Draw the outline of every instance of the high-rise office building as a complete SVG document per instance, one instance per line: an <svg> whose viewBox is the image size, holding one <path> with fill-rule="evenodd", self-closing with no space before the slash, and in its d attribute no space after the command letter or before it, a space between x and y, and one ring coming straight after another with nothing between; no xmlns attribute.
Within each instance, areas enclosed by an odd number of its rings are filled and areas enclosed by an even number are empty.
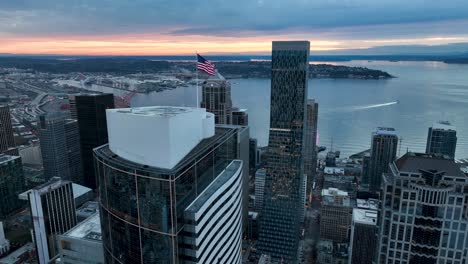
<svg viewBox="0 0 468 264"><path fill-rule="evenodd" d="M422 263L426 264L447 263L466 263L468 259L468 220L467 216L468 178L462 172L453 159L434 154L413 153L409 152L390 165L391 169L385 176L383 180L383 196L380 210L381 216L379 231L378 263Z"/></svg>
<svg viewBox="0 0 468 264"><path fill-rule="evenodd" d="M269 148L266 172L264 203L260 225L258 247L260 253L269 255L275 260L282 260L286 262L296 261L299 236L300 217L303 205L302 195L303 181L303 161L306 113L310 43L306 41L280 41L273 42L272 55L271 102L269 140Z"/></svg>
<svg viewBox="0 0 468 264"><path fill-rule="evenodd" d="M21 159L19 156L12 156L8 155L0 154L0 220L6 219L6 216L12 213L25 204L18 199L18 194L24 191L25 185L25 181Z"/></svg>
<svg viewBox="0 0 468 264"><path fill-rule="evenodd" d="M258 169L255 174L255 201L254 205L255 209L257 212L261 212L263 208L264 200L264 194L265 182L266 170L264 169Z"/></svg>
<svg viewBox="0 0 468 264"><path fill-rule="evenodd" d="M259 164L259 159L258 146L257 139L251 138L249 140L249 164L250 168L249 168L252 172L256 169Z"/></svg>
<svg viewBox="0 0 468 264"><path fill-rule="evenodd" d="M247 109L243 109L233 108L232 113L232 120L231 124L234 125L244 126L248 126L248 116Z"/></svg>
<svg viewBox="0 0 468 264"><path fill-rule="evenodd" d="M111 94L79 94L81 95L70 96L71 116L78 120L79 132L83 166L84 185L92 189L96 189L96 179L93 158L93 149L108 142L108 136L105 110L114 108L114 96Z"/></svg>
<svg viewBox="0 0 468 264"><path fill-rule="evenodd" d="M335 243L348 243L348 237L351 225L352 213L353 208L348 193L334 188L330 188L322 190L322 201L320 223L320 238L323 240L329 240Z"/></svg>
<svg viewBox="0 0 468 264"><path fill-rule="evenodd" d="M349 264L373 264L374 259L376 250L377 238L377 218L378 214L377 210L370 209L354 208L352 215L351 234L349 251L350 253Z"/></svg>
<svg viewBox="0 0 468 264"><path fill-rule="evenodd" d="M108 110L109 143L94 150L99 183L101 221L105 263L240 263L243 202L244 161L248 163L248 127L214 125L214 115L201 108L173 107L144 107L140 108ZM130 131L133 136L128 138Z"/></svg>
<svg viewBox="0 0 468 264"><path fill-rule="evenodd" d="M370 165L371 157L370 153L366 153L365 155L364 153L362 160L361 179L361 187L364 187L365 189L369 189L369 182L370 184L369 174L370 170L369 169Z"/></svg>
<svg viewBox="0 0 468 264"><path fill-rule="evenodd" d="M67 115L65 113L58 112L41 115L39 117L39 135L44 171L44 175L46 180L56 177L66 180L81 184L83 183L83 170L81 156L81 150L79 137L78 124L76 120L72 119L67 119Z"/></svg>
<svg viewBox="0 0 468 264"><path fill-rule="evenodd" d="M432 153L437 154L441 154L449 156L450 158L454 158L456 149L457 139L457 135L456 128L448 122L440 121L442 122L434 123L432 127L429 127L428 132L427 142L426 149L426 153L430 154Z"/></svg>
<svg viewBox="0 0 468 264"><path fill-rule="evenodd" d="M317 148L316 144L317 140L317 132L318 110L318 103L313 99L307 99L307 112L305 134L305 141L304 164L304 172L307 177L307 187L306 196L312 192L313 182L314 182L317 163Z"/></svg>
<svg viewBox="0 0 468 264"><path fill-rule="evenodd" d="M382 174L388 172L389 164L393 162L396 158L398 142L398 137L396 133L395 129L391 128L380 127L372 134L371 151L371 157L369 165L369 172L367 176L369 183L365 182L362 184L368 184L370 191L377 192L380 190L381 184Z"/></svg>
<svg viewBox="0 0 468 264"><path fill-rule="evenodd" d="M33 232L39 264L45 264L54 258L59 254L58 236L64 233L76 225L77 221L76 214L75 202L73 193L72 182L63 180L59 178L52 178L49 182L31 189L27 194L31 210L31 216L33 224Z"/></svg>
<svg viewBox="0 0 468 264"><path fill-rule="evenodd" d="M17 155L17 152L16 154L12 151L15 147L15 143L12 125L10 112L9 107L8 105L0 105L0 153L2 153L9 152L6 154L12 154Z"/></svg>
<svg viewBox="0 0 468 264"><path fill-rule="evenodd" d="M202 85L202 96L201 107L214 114L215 116L215 124L232 124L232 111L231 88L231 84L220 74L217 71L214 76L209 77Z"/></svg>

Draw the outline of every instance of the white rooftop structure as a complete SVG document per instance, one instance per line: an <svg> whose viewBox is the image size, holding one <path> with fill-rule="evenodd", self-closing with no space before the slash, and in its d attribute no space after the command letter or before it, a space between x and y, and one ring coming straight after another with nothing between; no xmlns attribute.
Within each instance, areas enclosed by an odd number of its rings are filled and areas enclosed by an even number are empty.
<svg viewBox="0 0 468 264"><path fill-rule="evenodd" d="M375 133L374 131L374 134L379 135L397 135L396 130L394 128L382 127L378 127L376 131Z"/></svg>
<svg viewBox="0 0 468 264"><path fill-rule="evenodd" d="M456 127L452 125L451 124L450 122L446 121L438 121L440 122L433 123L432 129L448 130L456 130Z"/></svg>
<svg viewBox="0 0 468 264"><path fill-rule="evenodd" d="M112 152L127 160L137 163L150 166L167 169L171 169L180 161L201 141L214 135L215 131L214 115L202 108L159 106L146 107L111 109L106 110L109 141L109 147Z"/></svg>
<svg viewBox="0 0 468 264"><path fill-rule="evenodd" d="M97 212L82 222L78 224L63 235L66 236L76 238L84 239L101 240L101 226L100 222L99 213Z"/></svg>
<svg viewBox="0 0 468 264"><path fill-rule="evenodd" d="M344 168L336 167L325 167L324 170L324 174L335 175L343 175L345 174L345 170Z"/></svg>
<svg viewBox="0 0 468 264"><path fill-rule="evenodd" d="M369 200L363 199L356 199L357 207L357 208L364 209L378 210L378 200L376 199L367 199Z"/></svg>
<svg viewBox="0 0 468 264"><path fill-rule="evenodd" d="M350 206L350 198L348 192L340 190L336 188L329 188L327 189L323 189L321 195L322 193L322 202L326 204L332 204L346 206Z"/></svg>
<svg viewBox="0 0 468 264"><path fill-rule="evenodd" d="M61 185L64 182L61 180L55 180L57 181L53 181L47 182L47 183L26 191L18 195L18 199L28 201L29 199L28 194L34 190L38 190L40 193L44 193ZM83 196L92 193L92 189L89 188L78 184L72 183L72 185L73 195L75 200L79 199Z"/></svg>
<svg viewBox="0 0 468 264"><path fill-rule="evenodd" d="M371 225L376 225L377 223L377 218L378 214L376 210L360 209L356 208L354 209L353 210L353 222L355 223Z"/></svg>

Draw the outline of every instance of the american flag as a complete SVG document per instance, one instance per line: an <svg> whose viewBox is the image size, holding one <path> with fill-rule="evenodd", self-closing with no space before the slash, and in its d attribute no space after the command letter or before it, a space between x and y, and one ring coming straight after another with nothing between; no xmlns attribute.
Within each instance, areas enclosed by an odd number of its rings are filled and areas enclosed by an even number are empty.
<svg viewBox="0 0 468 264"><path fill-rule="evenodd" d="M210 75L215 75L215 68L214 64L207 60L203 57L198 54L197 55L197 69L205 72Z"/></svg>

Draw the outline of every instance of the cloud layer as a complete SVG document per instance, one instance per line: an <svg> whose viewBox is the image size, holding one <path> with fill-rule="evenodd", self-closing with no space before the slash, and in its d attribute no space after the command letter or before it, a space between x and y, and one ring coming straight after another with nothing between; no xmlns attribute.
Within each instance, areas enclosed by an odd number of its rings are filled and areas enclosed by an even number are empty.
<svg viewBox="0 0 468 264"><path fill-rule="evenodd" d="M449 43L443 39L454 39L458 41L468 39L468 10L465 0L433 1L421 0L277 0L92 0L14 0L0 0L0 38L11 43L29 40L62 42L66 40L78 42L89 41L120 42L128 43L181 42L192 42L227 43L235 39L261 43L273 38L301 38L333 43L329 48L345 48L349 45L354 48L383 45L387 45L393 41L401 39L411 44L431 44L433 43L416 43L422 39L439 39L432 44ZM0 52L9 50L0 47Z"/></svg>

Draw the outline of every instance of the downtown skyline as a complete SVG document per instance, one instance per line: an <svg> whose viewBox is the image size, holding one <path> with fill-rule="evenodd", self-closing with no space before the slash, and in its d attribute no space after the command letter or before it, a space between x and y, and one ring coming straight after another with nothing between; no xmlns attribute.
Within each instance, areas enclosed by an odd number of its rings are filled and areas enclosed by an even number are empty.
<svg viewBox="0 0 468 264"><path fill-rule="evenodd" d="M463 0L455 0L445 3L430 3L420 0L409 3L402 1L372 1L362 0L340 3L333 1L303 1L297 0L285 2L277 1L250 1L244 0L233 3L225 1L203 1L195 3L187 3L179 1L102 1L69 1L62 3L56 0L40 1L23 0L11 2L0 2L0 38L2 42L0 53L15 54L82 55L190 55L196 51L206 54L269 54L271 39L281 40L302 39L312 41L311 50L317 54L336 54L342 52L399 45L442 45L468 42L468 11Z"/></svg>

